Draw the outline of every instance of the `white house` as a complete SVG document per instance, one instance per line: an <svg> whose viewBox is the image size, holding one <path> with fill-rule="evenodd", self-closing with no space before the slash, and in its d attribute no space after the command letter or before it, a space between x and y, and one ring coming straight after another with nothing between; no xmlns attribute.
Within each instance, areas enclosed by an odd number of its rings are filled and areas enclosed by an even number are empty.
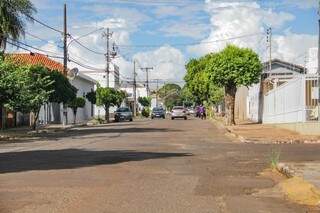
<svg viewBox="0 0 320 213"><path fill-rule="evenodd" d="M271 122L273 118L267 118L272 115L266 113L266 106L265 99L269 91L277 88L291 80L301 76L306 70L305 68L299 65L294 64L283 61L278 59L274 59L271 63L271 70L268 62L264 63L264 67L262 76L262 80L263 84L261 86L261 82L257 84L252 85L248 90L247 102L246 106L247 110L247 118L255 122ZM268 99L267 103L269 104L269 99Z"/></svg>
<svg viewBox="0 0 320 213"><path fill-rule="evenodd" d="M85 96L88 92L93 91L97 82L86 75L81 73L78 73L73 80L69 80L72 85L78 89L77 93L77 97L84 97L87 102L83 108L78 108L76 118L76 123L84 122L90 120L94 115L94 107L85 97ZM41 107L39 115L39 124L57 123L61 123L63 116L63 108L62 104L50 103ZM67 111L67 124L73 123L74 117L72 109L68 108Z"/></svg>
<svg viewBox="0 0 320 213"><path fill-rule="evenodd" d="M108 83L107 82L107 73L102 71L81 71L81 73L85 73L87 75L92 79L93 79L102 87L107 87ZM109 70L110 68L109 77L109 87L119 89L120 87L120 80L119 67L118 67L115 65L111 64ZM94 116L97 117L101 117L103 118L105 114L105 111L103 107L100 107L96 106L94 110ZM110 113L113 113L115 111L115 107L111 107L109 110Z"/></svg>
<svg viewBox="0 0 320 213"><path fill-rule="evenodd" d="M120 89L124 91L128 94L127 101L126 105L132 110L133 110L133 104L134 100L133 93L133 82L129 81L122 81L121 83L121 87ZM143 84L139 83L137 83L136 86L136 96L137 110L140 111L142 110L142 106L138 103L138 98L141 97L147 97L147 89Z"/></svg>

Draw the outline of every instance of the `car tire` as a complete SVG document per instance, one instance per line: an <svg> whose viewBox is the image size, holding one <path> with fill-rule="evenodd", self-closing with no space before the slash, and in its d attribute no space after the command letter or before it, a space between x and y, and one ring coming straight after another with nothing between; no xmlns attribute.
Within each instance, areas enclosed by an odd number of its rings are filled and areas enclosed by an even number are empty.
<svg viewBox="0 0 320 213"><path fill-rule="evenodd" d="M184 117L184 120L187 120L187 117Z"/></svg>
<svg viewBox="0 0 320 213"><path fill-rule="evenodd" d="M134 120L132 118L128 121L132 122Z"/></svg>
<svg viewBox="0 0 320 213"><path fill-rule="evenodd" d="M154 119L154 117L151 117L151 119Z"/></svg>
<svg viewBox="0 0 320 213"><path fill-rule="evenodd" d="M174 120L173 116L171 119L172 120Z"/></svg>
<svg viewBox="0 0 320 213"><path fill-rule="evenodd" d="M165 116L163 116L163 119L165 119Z"/></svg>

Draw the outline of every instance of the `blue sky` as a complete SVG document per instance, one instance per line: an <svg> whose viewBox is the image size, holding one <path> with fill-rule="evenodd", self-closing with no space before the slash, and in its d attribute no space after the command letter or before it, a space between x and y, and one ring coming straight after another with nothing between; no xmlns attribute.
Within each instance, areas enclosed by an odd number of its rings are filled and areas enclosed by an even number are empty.
<svg viewBox="0 0 320 213"><path fill-rule="evenodd" d="M278 58L302 64L301 58L296 58L303 54L308 55L308 49L316 45L317 31L317 0L297 0L224 1L216 0L65 0L32 0L38 10L35 17L57 28L62 29L63 5L66 1L68 8L68 30L75 37L83 35L101 27L109 27L114 31L113 40L119 46L120 56L113 61L122 69L124 74L130 73L132 57L139 60L142 66L154 66L156 71L155 77L181 81L185 72L184 65L190 57L199 57L207 53L220 50L228 43L234 43L238 45L252 48L260 54L262 60L266 59L266 41L265 29L272 25L274 34L273 47L273 55ZM41 41L27 34L24 42L61 55L61 35L51 31L37 24L28 24L27 32L50 42ZM104 57L93 54L75 43L70 46L70 54L83 63L96 67L104 67ZM98 51L105 51L106 42L101 35L103 31L99 31L80 40L82 44ZM256 33L256 36L219 42L217 41ZM157 45L149 47L138 47L134 45ZM132 45L128 47L123 45Z"/></svg>

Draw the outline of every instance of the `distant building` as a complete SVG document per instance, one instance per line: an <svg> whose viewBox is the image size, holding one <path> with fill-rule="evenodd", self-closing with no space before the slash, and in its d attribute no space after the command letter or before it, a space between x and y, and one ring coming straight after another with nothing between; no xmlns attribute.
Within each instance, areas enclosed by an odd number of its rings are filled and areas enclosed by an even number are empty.
<svg viewBox="0 0 320 213"><path fill-rule="evenodd" d="M131 81L122 81L121 83L121 87L120 89L127 92L128 95L127 100L125 104L133 111L134 98L133 95L133 82ZM137 82L136 91L136 96L137 110L140 111L142 110L142 106L138 103L138 98L141 97L147 97L147 89L144 84L138 83Z"/></svg>
<svg viewBox="0 0 320 213"><path fill-rule="evenodd" d="M107 73L103 71L89 71L83 70L79 72L87 75L92 79L93 79L102 87L107 87ZM109 70L110 68L109 77L109 87L117 89L121 88L120 87L120 73L119 68L117 65L111 64L110 65ZM104 118L105 114L105 111L103 107L100 107L96 106L94 110L94 116ZM115 110L117 108L113 107L110 107L109 112L112 114Z"/></svg>

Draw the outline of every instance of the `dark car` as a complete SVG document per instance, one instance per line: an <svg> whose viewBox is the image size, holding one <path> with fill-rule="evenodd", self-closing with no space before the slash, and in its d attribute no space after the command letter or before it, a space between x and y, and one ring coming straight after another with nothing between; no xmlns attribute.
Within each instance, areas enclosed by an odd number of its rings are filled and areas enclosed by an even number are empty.
<svg viewBox="0 0 320 213"><path fill-rule="evenodd" d="M154 107L156 108L153 108L151 115L151 119L157 118L161 118L165 119L165 111L164 109L159 107Z"/></svg>
<svg viewBox="0 0 320 213"><path fill-rule="evenodd" d="M122 107L118 108L115 112L115 115L114 116L115 122L124 121L126 120L131 121L133 120L133 116L131 110L127 107Z"/></svg>

